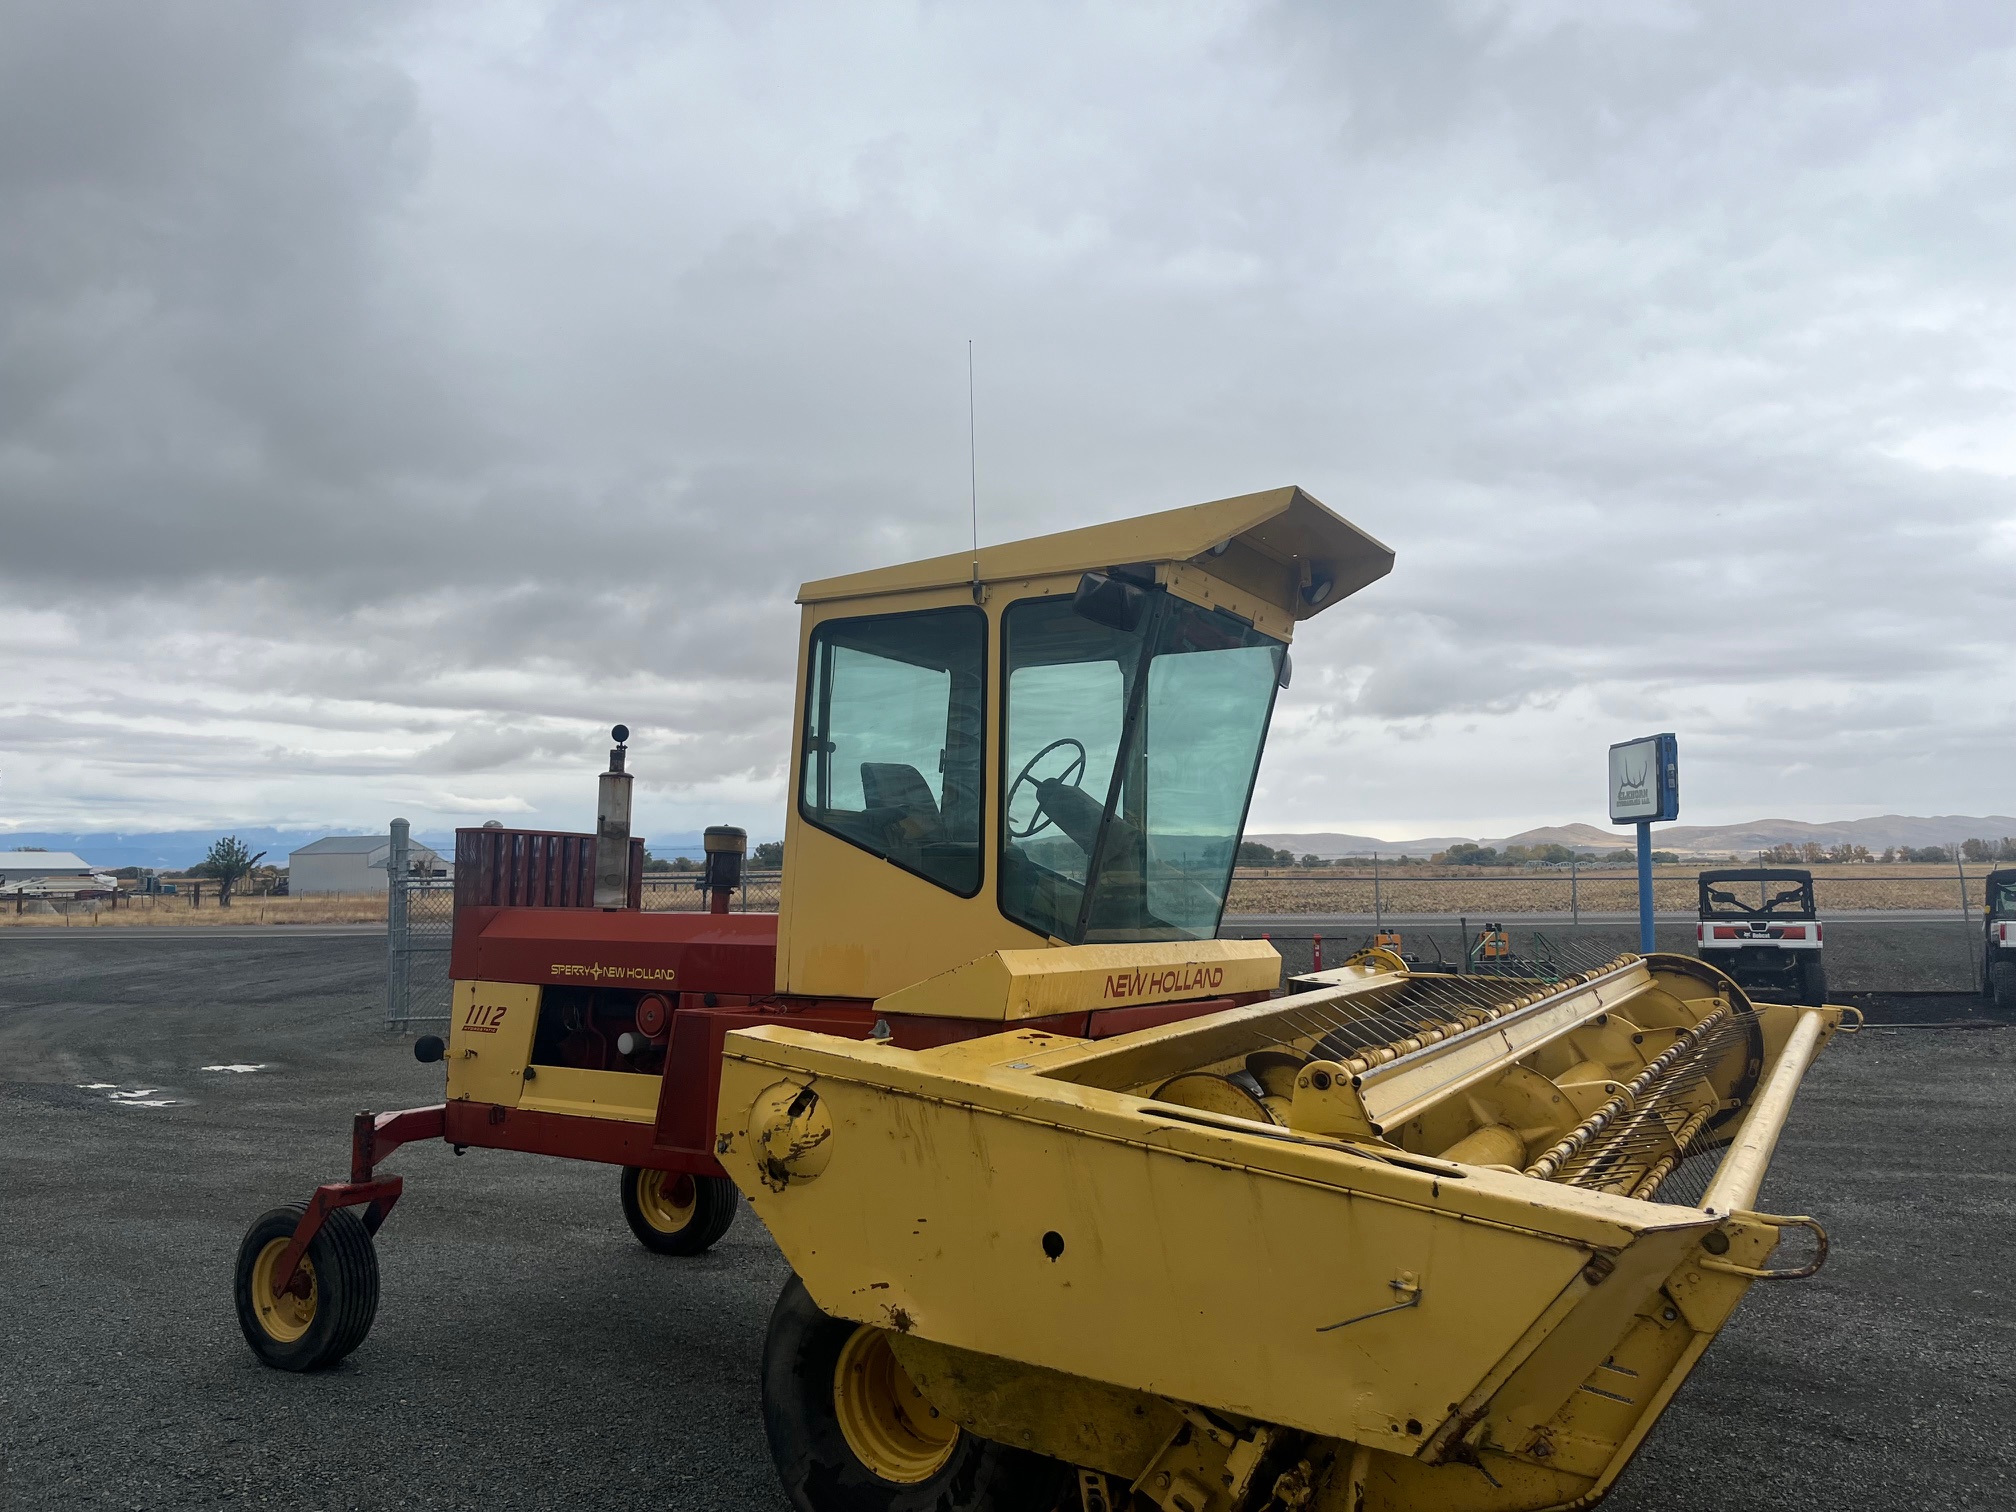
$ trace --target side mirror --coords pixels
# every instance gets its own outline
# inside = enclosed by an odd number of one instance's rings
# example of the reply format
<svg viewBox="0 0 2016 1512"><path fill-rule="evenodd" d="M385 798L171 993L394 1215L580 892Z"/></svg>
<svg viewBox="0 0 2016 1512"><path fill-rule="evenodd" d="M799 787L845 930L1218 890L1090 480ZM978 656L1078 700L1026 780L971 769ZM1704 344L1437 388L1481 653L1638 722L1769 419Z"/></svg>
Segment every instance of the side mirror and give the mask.
<svg viewBox="0 0 2016 1512"><path fill-rule="evenodd" d="M445 1059L445 1043L440 1036L430 1034L419 1037L414 1044L413 1049L416 1060L424 1064L440 1062Z"/></svg>

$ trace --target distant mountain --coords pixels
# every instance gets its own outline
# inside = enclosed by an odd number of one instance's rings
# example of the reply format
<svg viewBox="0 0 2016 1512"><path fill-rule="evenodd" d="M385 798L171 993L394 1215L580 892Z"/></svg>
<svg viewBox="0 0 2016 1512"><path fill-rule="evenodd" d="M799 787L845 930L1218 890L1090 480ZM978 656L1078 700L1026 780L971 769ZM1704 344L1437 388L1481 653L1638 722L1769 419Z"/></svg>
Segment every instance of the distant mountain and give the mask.
<svg viewBox="0 0 2016 1512"><path fill-rule="evenodd" d="M1291 851L1296 855L1313 854L1328 860L1346 857L1364 857L1376 854L1388 856L1405 855L1425 857L1469 838L1460 836L1434 837L1401 841L1381 840L1373 837L1344 833L1321 832L1317 833L1248 833L1242 838Z"/></svg>
<svg viewBox="0 0 2016 1512"><path fill-rule="evenodd" d="M1540 827L1498 841L1486 842L1500 847L1511 844L1519 844L1528 846L1558 844L1574 849L1607 851L1622 843L1635 843L1635 836L1626 831L1623 835L1585 823L1574 823L1565 825ZM1662 829L1659 833L1661 846L1666 848L1667 832Z"/></svg>
<svg viewBox="0 0 2016 1512"><path fill-rule="evenodd" d="M1819 824L1770 818L1722 826L1657 825L1653 831L1657 848L1690 855L1732 855L1743 858L1781 843L1860 844L1875 852L1898 846L1947 846L1969 838L1997 839L2016 835L2016 816L1916 816L1887 815ZM1282 849L1333 859L1379 855L1427 857L1465 840L1489 846L1560 844L1582 852L1605 852L1636 843L1633 831L1576 823L1538 828L1503 838L1448 836L1392 841L1344 833L1251 833L1244 838Z"/></svg>
<svg viewBox="0 0 2016 1512"><path fill-rule="evenodd" d="M290 852L325 836L370 833L356 828L285 828L242 826L233 828L153 832L0 832L0 852L21 847L73 852L92 865L109 870L132 866L161 870L182 870L202 860L215 840L234 833L253 853L265 852L264 863L285 867ZM701 856L702 836L697 832L644 837L654 857ZM454 855L454 832L414 830L412 838L446 856Z"/></svg>

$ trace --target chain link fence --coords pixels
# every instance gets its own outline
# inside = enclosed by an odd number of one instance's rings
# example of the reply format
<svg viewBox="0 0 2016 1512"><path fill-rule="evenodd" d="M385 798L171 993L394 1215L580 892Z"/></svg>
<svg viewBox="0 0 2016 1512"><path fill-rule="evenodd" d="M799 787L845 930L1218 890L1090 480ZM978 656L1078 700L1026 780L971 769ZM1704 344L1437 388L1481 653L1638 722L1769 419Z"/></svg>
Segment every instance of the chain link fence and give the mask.
<svg viewBox="0 0 2016 1512"><path fill-rule="evenodd" d="M1400 940L1399 949L1427 970L1454 970L1476 946L1486 918L1502 926L1515 958L1538 959L1566 952L1602 959L1639 949L1636 924L1523 920L1511 914L1429 920L1417 915L1390 922L1377 931L1369 925L1338 922L1325 927L1285 927L1279 917L1259 922L1228 917L1220 933L1227 938L1267 938L1283 957L1284 977L1337 966L1381 935ZM1883 920L1828 923L1824 951L1830 990L1839 993L1978 993L1982 984L1980 934L1953 920L1926 919ZM1697 954L1693 923L1663 920L1656 924L1659 950L1689 956Z"/></svg>
<svg viewBox="0 0 2016 1512"><path fill-rule="evenodd" d="M391 829L391 844L387 861L387 1028L401 1032L416 1026L443 1026L450 1020L452 994L449 967L455 890L452 880L412 875L408 821L394 820Z"/></svg>
<svg viewBox="0 0 2016 1512"><path fill-rule="evenodd" d="M710 898L697 881L702 874L697 872L646 872L642 879L642 909L647 912L708 912ZM741 886L731 900L731 912L777 912L781 894L781 872L745 870L742 874Z"/></svg>
<svg viewBox="0 0 2016 1512"><path fill-rule="evenodd" d="M1568 917L1541 926L1569 937L1611 931L1618 950L1635 949L1635 930L1583 915L1585 911L1635 908L1635 879L1589 871L1505 876L1417 876L1399 867L1381 874L1286 875L1243 869L1235 877L1223 933L1232 936L1271 935L1292 973L1309 970L1322 950L1335 962L1372 937L1366 921L1412 913L1402 926L1434 959L1461 954L1466 936L1456 917L1495 918L1522 930L1520 912L1557 910ZM1980 983L1979 878L1963 868L1899 868L1892 874L1815 877L1823 908L1859 911L1856 922L1833 919L1827 944L1830 974L1837 989L1868 991L1974 991ZM388 869L387 1024L394 1029L446 1024L452 1010L449 965L454 899L452 881L412 876L406 823L395 820ZM1660 948L1693 953L1694 869L1663 870L1658 882ZM697 871L643 873L638 897L645 912L703 913L710 905ZM730 907L735 912L776 912L780 905L781 871L746 869ZM1950 913L1948 919L1884 917L1901 908ZM1293 914L1332 914L1322 925L1295 927Z"/></svg>

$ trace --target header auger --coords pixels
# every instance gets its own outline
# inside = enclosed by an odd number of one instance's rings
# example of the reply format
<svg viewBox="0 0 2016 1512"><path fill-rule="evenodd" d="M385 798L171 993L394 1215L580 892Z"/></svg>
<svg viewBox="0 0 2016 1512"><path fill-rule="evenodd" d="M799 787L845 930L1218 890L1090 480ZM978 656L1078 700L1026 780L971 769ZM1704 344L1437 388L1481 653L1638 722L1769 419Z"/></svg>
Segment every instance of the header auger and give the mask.
<svg viewBox="0 0 2016 1512"><path fill-rule="evenodd" d="M1761 1278L1786 1220L1753 1211L1759 1182L1801 1076L1841 1011L1757 1005L1711 966L1664 956L1528 966L1506 954L1485 974L1426 973L1377 948L1282 995L1272 946L1216 937L1293 627L1385 574L1392 553L1293 487L805 585L779 913L726 912L745 837L725 827L707 832L709 914L643 913L622 729L591 834L478 829L458 832L451 1032L415 1048L447 1067L443 1103L356 1121L349 1178L263 1216L246 1236L236 1276L240 1326L262 1360L292 1370L328 1365L361 1343L378 1305L373 1240L403 1187L379 1163L404 1141L529 1151L621 1167L625 1218L654 1251L691 1256L718 1240L746 1196L796 1271L774 1311L763 1364L765 1425L788 1496L802 1512L1253 1512L1535 1508L1585 1504L1605 1490L1752 1279Z"/></svg>

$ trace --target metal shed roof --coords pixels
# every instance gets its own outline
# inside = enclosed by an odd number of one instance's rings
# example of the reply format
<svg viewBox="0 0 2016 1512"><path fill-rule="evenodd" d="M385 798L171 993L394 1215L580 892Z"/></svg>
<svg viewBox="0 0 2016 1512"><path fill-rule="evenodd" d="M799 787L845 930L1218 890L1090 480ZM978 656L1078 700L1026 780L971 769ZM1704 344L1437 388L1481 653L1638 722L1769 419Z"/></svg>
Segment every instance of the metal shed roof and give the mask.
<svg viewBox="0 0 2016 1512"><path fill-rule="evenodd" d="M29 871L44 874L67 873L90 874L98 869L73 853L49 851L0 851L0 871L14 872Z"/></svg>
<svg viewBox="0 0 2016 1512"><path fill-rule="evenodd" d="M389 835L328 836L292 850L289 858L305 855L370 854L390 846ZM439 856L434 849L414 840L409 846L413 855Z"/></svg>

